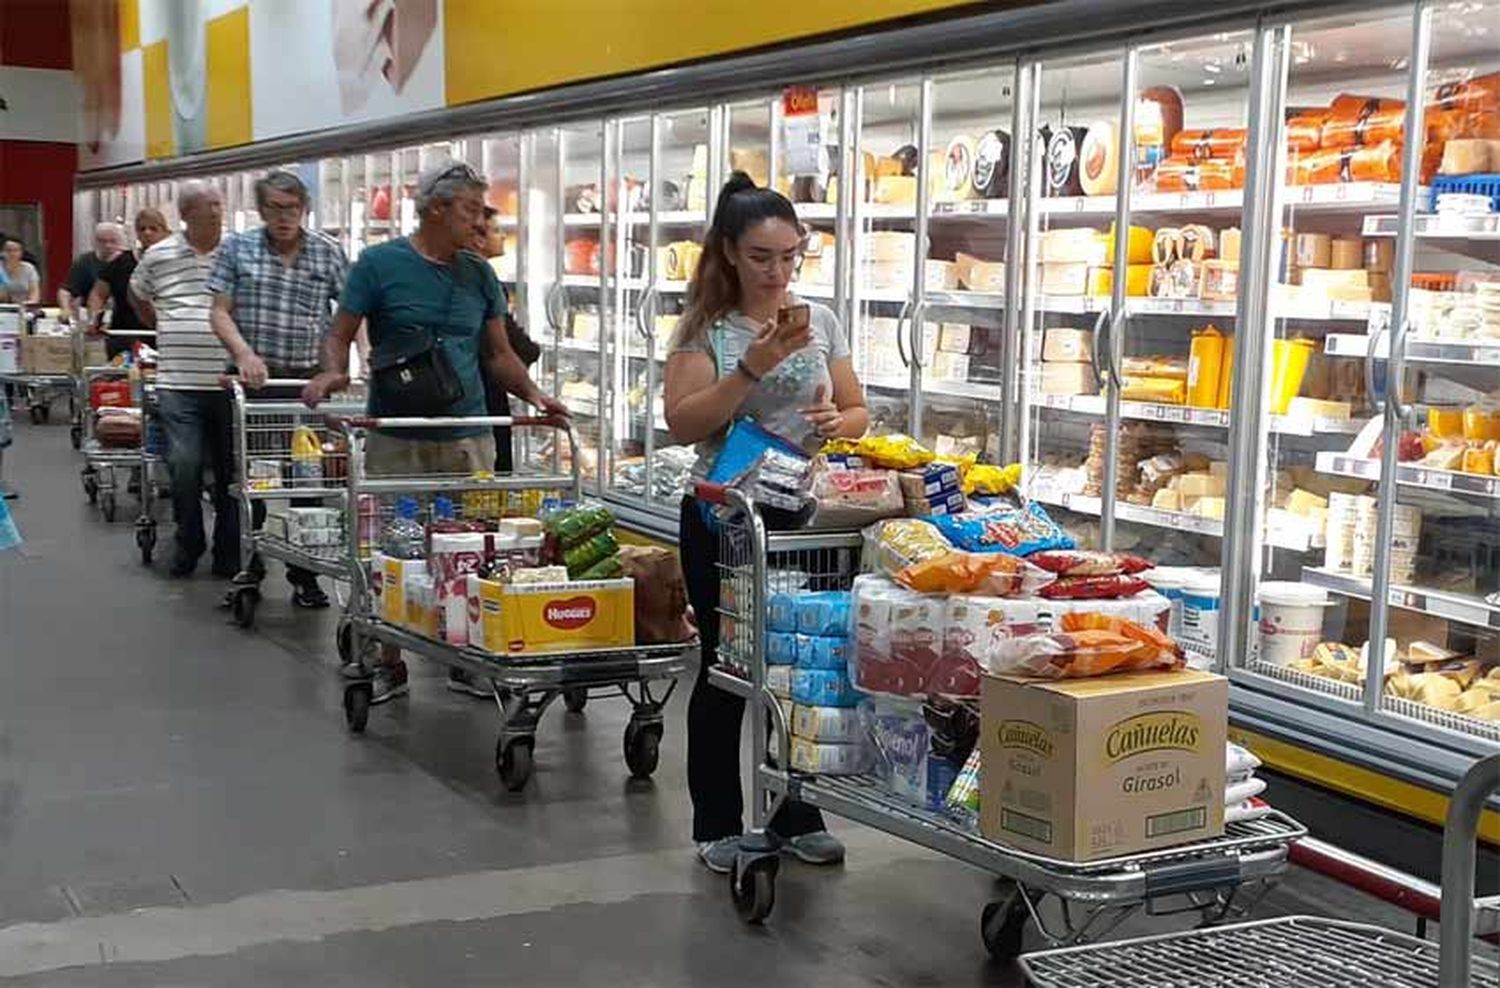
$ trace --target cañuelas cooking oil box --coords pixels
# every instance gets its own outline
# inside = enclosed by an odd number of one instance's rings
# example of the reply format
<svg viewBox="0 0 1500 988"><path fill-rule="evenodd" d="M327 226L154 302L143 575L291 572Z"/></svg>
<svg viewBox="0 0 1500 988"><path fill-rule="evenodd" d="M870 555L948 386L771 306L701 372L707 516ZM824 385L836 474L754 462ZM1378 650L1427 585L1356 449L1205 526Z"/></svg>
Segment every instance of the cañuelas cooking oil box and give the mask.
<svg viewBox="0 0 1500 988"><path fill-rule="evenodd" d="M1040 680L986 675L983 686L981 713L981 831L987 838L1022 849L1079 862L1129 854L1218 836L1223 834L1228 681L1211 673L1179 670L1067 680Z"/></svg>

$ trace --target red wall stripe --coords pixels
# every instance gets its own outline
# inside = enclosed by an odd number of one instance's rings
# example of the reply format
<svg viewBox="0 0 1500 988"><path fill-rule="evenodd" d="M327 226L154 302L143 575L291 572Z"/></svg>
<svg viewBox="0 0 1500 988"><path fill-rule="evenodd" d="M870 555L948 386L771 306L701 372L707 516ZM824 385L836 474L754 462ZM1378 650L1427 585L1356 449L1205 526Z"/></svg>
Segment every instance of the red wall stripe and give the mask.
<svg viewBox="0 0 1500 988"><path fill-rule="evenodd" d="M0 202L11 204L40 203L46 241L43 302L54 305L57 286L66 275L73 253L73 184L77 166L77 147L71 144L15 141L0 141ZM0 0L1 7L11 0ZM27 245L35 250L37 245Z"/></svg>
<svg viewBox="0 0 1500 988"><path fill-rule="evenodd" d="M71 70L72 66L69 15L69 0L0 0L0 65L30 68ZM74 0L74 2L114 2L114 0Z"/></svg>

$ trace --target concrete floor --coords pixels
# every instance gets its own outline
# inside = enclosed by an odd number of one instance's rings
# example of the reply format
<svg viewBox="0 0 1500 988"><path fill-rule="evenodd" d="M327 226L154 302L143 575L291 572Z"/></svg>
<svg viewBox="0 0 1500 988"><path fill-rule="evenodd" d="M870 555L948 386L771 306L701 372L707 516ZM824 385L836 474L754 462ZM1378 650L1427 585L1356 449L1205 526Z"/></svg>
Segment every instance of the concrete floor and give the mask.
<svg viewBox="0 0 1500 988"><path fill-rule="evenodd" d="M746 929L734 916L724 880L701 869L691 854L684 776L682 693L672 702L659 772L651 784L630 784L619 750L628 706L596 701L582 717L550 710L537 739L537 780L521 795L504 794L492 766L497 724L493 706L445 693L439 668L413 662L413 696L373 711L366 737L349 737L342 720L331 616L292 611L277 572L252 634L230 626L215 605L220 585L206 575L177 582L139 564L129 523L134 501L108 526L85 504L65 426L18 423L5 470L23 498L11 504L26 545L0 557L0 978L16 985L408 985L484 983L658 985L1008 985L1022 983L1013 967L988 962L976 929L992 880L984 874L865 829L843 826L851 857L844 869L783 868L773 920L763 929ZM1410 923L1311 874L1294 872L1263 904L1259 913L1310 912ZM1168 929L1183 922L1141 917L1126 928L1135 932Z"/></svg>

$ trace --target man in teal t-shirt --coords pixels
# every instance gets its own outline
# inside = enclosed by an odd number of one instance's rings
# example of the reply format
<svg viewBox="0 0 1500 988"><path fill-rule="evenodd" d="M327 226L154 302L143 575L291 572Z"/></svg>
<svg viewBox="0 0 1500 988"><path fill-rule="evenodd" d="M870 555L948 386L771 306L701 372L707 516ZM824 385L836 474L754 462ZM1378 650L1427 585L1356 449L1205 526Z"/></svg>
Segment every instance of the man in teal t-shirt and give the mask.
<svg viewBox="0 0 1500 988"><path fill-rule="evenodd" d="M416 203L420 223L414 234L365 249L349 272L338 311L325 340L322 371L305 386L302 397L311 408L348 385L348 353L362 320L368 327L371 372L369 412L375 416L390 415L389 394L382 392L382 367L436 345L447 358L461 386L461 395L448 407L424 409L421 417L485 416L484 376L486 372L508 392L546 413L567 416L567 407L538 388L509 344L504 322L505 298L493 270L480 256L464 249L483 220L485 180L468 165L448 163L424 172L418 180ZM462 475L494 470L495 450L490 426L479 424L438 428L374 430L366 439L366 465L371 475ZM372 702L382 702L405 692L406 673L397 650L388 650L376 674ZM362 665L350 674L365 674Z"/></svg>

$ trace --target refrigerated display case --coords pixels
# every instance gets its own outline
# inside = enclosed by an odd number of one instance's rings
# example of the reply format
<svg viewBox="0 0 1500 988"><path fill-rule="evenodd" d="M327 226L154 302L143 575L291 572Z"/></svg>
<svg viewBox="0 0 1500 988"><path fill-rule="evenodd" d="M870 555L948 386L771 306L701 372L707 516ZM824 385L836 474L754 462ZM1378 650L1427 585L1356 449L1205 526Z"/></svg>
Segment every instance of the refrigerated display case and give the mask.
<svg viewBox="0 0 1500 988"><path fill-rule="evenodd" d="M342 235L349 254L410 229L412 181L438 153L466 159L491 179L488 200L514 235L497 267L520 320L545 350L532 374L575 409L590 493L609 501L628 525L670 540L691 451L671 443L660 402L661 372L720 183L736 167L791 197L809 234L794 290L832 308L846 328L877 431L907 431L942 451L1025 465L1025 489L1092 545L1146 551L1200 597L1191 649L1231 675L1237 724L1433 788L1451 783L1474 756L1500 747L1488 682L1500 683L1500 564L1495 560L1500 452L1500 230L1492 210L1500 210L1500 57L1497 3L1348 5L1238 4L1232 14L1181 4L1149 23L1138 10L1104 28L1070 23L1065 48L1037 25L1012 37L993 29L853 71L823 71L788 48L781 72L700 92L685 84L665 100L505 115L506 132L463 131L339 149L318 160L317 224ZM254 226L253 168L223 171L228 227ZM102 180L92 202L100 216L129 220L148 183ZM1294 656L1283 624L1303 620ZM1358 657L1368 639L1394 643Z"/></svg>

